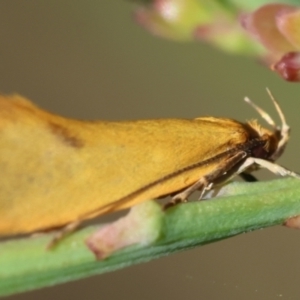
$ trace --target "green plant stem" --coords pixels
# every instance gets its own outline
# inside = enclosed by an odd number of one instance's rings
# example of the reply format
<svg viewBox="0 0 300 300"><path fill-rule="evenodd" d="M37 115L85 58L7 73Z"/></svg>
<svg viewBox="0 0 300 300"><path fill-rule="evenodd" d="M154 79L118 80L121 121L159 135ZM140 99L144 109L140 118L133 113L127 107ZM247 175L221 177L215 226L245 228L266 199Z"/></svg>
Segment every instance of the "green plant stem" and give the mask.
<svg viewBox="0 0 300 300"><path fill-rule="evenodd" d="M94 256L87 248L84 241L95 230L95 226L89 227L79 231L66 238L54 249L46 252L46 246L53 235L49 234L33 238L24 238L7 241L0 243L0 295L6 295L53 285L123 268L135 264L148 261L177 251L227 238L241 233L282 223L288 218L300 214L300 181L296 179L281 179L266 182L252 183L232 183L223 188L223 196L210 200L179 205L170 209L163 215L163 219L160 238L148 246L134 245L118 251L102 261L96 261Z"/></svg>

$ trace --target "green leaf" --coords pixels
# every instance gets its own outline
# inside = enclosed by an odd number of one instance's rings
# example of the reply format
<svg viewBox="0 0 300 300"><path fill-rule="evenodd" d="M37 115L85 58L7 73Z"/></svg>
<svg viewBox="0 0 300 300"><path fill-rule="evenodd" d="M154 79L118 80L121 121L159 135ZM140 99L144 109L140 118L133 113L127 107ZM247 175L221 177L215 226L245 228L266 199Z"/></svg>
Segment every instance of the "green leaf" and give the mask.
<svg viewBox="0 0 300 300"><path fill-rule="evenodd" d="M162 217L159 239L147 246L139 244L125 248L114 253L102 261L96 261L94 255L89 251L84 242L95 230L95 225L77 232L66 238L53 250L47 252L46 247L52 237L51 233L33 238L26 238L4 241L0 244L0 295L6 295L53 285L90 276L96 274L112 271L188 248L209 243L249 231L282 223L286 219L300 214L300 181L296 179L282 179L265 182L253 183L232 183L224 187L221 191L222 196L209 200L179 205L168 210Z"/></svg>

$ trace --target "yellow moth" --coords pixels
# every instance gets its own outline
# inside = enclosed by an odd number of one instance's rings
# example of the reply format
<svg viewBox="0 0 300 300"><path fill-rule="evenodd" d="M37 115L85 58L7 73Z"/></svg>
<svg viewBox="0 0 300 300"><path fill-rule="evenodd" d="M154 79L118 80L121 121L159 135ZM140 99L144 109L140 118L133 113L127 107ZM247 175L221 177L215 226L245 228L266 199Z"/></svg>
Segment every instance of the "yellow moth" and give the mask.
<svg viewBox="0 0 300 300"><path fill-rule="evenodd" d="M186 201L192 192L200 189L202 196L205 191L225 182L237 174L248 173L259 168L265 168L278 175L298 177L300 176L274 163L284 150L289 137L289 127L276 101L271 97L282 121L281 127L277 127L269 115L248 100L273 129L271 130L262 127L255 121L243 123L227 118L204 117L191 120L181 119L166 119L119 122L93 121L82 121L65 118L42 110L20 96L0 96L0 168L1 172L0 187L0 235L5 236L45 230L73 225L102 214L131 207L143 201L173 194L172 203Z"/></svg>

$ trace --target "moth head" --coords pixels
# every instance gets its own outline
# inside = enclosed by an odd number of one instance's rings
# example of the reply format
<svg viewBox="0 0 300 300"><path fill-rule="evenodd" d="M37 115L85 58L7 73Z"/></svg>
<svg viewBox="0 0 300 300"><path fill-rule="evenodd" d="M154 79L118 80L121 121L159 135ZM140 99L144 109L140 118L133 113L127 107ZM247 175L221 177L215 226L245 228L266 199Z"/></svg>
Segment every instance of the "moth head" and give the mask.
<svg viewBox="0 0 300 300"><path fill-rule="evenodd" d="M248 125L257 133L258 137L266 141L264 148L265 152L266 150L267 155L266 159L271 160L269 161L274 161L280 157L284 151L284 150L289 139L290 132L290 128L287 123L284 115L278 103L275 99L271 93L269 89L266 89L273 103L281 121L281 125L279 127L273 120L268 113L254 103L247 97L245 98L245 102L251 105L270 126L271 126L272 130L270 130L259 125L256 120L248 122Z"/></svg>

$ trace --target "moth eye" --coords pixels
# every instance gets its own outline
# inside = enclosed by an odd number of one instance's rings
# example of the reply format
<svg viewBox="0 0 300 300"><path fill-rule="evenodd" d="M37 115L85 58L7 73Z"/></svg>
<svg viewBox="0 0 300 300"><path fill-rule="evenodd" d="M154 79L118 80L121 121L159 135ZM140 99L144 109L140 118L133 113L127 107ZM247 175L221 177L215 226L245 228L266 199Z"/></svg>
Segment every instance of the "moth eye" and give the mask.
<svg viewBox="0 0 300 300"><path fill-rule="evenodd" d="M259 147L253 148L252 151L252 156L258 158L267 158L269 153L263 148L265 147L260 146Z"/></svg>

